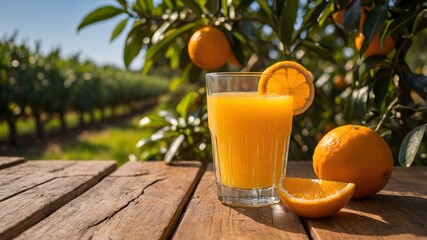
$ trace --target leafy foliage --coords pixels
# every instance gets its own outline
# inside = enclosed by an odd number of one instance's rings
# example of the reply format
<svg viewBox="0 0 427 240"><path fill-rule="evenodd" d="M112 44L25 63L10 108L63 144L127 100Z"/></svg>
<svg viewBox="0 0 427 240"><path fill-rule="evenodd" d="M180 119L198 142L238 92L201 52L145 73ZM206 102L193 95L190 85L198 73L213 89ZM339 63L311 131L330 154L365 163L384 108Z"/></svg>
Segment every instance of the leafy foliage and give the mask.
<svg viewBox="0 0 427 240"><path fill-rule="evenodd" d="M148 115L142 118L139 124L141 128L153 128L157 130L149 137L139 140L137 146L140 150L142 159L164 159L166 163L170 163L172 159L189 160L207 160L211 158L210 153L210 143L209 132L207 124L206 97L203 88L198 92L191 91L182 99L174 110L162 110L157 114Z"/></svg>
<svg viewBox="0 0 427 240"><path fill-rule="evenodd" d="M332 126L355 123L371 127L384 137L393 151L397 163L398 153L407 150L408 146L401 142L409 132L427 121L426 105L427 93L427 78L425 74L425 62L415 60L425 58L425 51L417 51L411 54L412 49L419 49L425 42L427 23L425 1L380 0L290 1L273 0L201 1L191 0L161 1L156 4L149 0L126 1L122 0L110 6L121 9L121 13L132 27L125 43L124 63L128 66L135 56L142 50L146 51L143 73L148 73L151 69L168 64L171 69L181 71L178 83L191 82L195 85L203 86L203 70L197 68L189 59L186 47L192 32L204 25L214 25L226 33L233 47L234 55L244 67L240 69L229 65L222 67L218 71L236 70L249 71L261 71L276 61L290 59L301 63L314 74L316 89L316 97L312 107L301 116L295 117L291 145L290 159L310 159L317 141ZM390 33L396 42L392 52L386 56L361 57L378 32L382 43ZM165 146L175 147L184 141L178 128L171 125L167 131L173 141L158 141ZM363 31L365 38L360 51L355 49L354 39L359 31ZM99 11L95 9L84 18L80 26L90 25ZM331 15L339 11L344 11L342 26L334 22ZM344 88L334 84L333 79L337 75L345 76ZM427 164L426 154L415 154L415 163ZM190 159L204 159L205 153L195 149ZM112 39L122 32L123 19L121 19L117 30L113 31ZM420 141L419 151L426 151L425 141ZM182 115L166 114L177 121ZM209 143L207 133L203 142ZM161 158L158 154L166 151L156 151L157 158ZM160 114L160 118L165 120L166 115ZM150 144L154 144L157 140L152 139ZM145 151L150 148L143 144ZM361 14L366 14L364 22ZM175 157L181 152L178 148Z"/></svg>

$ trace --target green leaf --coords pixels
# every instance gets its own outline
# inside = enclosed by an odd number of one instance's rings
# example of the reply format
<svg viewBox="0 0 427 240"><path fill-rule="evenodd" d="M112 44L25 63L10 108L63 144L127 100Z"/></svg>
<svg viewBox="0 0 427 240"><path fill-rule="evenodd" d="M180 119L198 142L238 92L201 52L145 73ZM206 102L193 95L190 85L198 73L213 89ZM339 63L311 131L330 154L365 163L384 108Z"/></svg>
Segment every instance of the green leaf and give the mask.
<svg viewBox="0 0 427 240"><path fill-rule="evenodd" d="M358 74L359 76L363 76L364 74L368 74L371 69L375 67L378 63L382 63L383 62L387 59L385 56L381 55L375 55L365 58L364 60L360 65L358 69Z"/></svg>
<svg viewBox="0 0 427 240"><path fill-rule="evenodd" d="M345 30L350 31L358 28L359 26L361 11L361 5L360 0L356 0L351 2L344 14L343 26Z"/></svg>
<svg viewBox="0 0 427 240"><path fill-rule="evenodd" d="M410 69L406 68L405 68L403 73L404 81L407 84L420 95L423 99L427 99L427 76L421 74L417 74L413 73Z"/></svg>
<svg viewBox="0 0 427 240"><path fill-rule="evenodd" d="M427 124L422 124L424 125L419 126L411 131L410 133L405 136L400 147L398 156L398 160L401 166L406 167L410 167L414 159L422 141L425 131L427 127Z"/></svg>
<svg viewBox="0 0 427 240"><path fill-rule="evenodd" d="M121 13L123 13L123 10L115 7L113 6L104 6L96 9L84 17L82 21L80 23L77 29L77 31L81 31L80 30L88 25L101 21L111 18Z"/></svg>
<svg viewBox="0 0 427 240"><path fill-rule="evenodd" d="M115 0L126 9L127 7L127 1L125 0Z"/></svg>
<svg viewBox="0 0 427 240"><path fill-rule="evenodd" d="M135 3L135 4L137 7L138 13L142 13L144 14L148 13L148 7L145 2L145 0L137 0Z"/></svg>
<svg viewBox="0 0 427 240"><path fill-rule="evenodd" d="M303 30L308 28L313 24L311 23L315 23L319 22L317 21L320 15L321 15L325 8L329 3L328 1L320 1L313 9L309 10L305 16L304 15L304 20L303 22L307 24L303 26L301 30Z"/></svg>
<svg viewBox="0 0 427 240"><path fill-rule="evenodd" d="M362 121L364 120L367 110L367 104L369 92L369 86L365 86L357 90L357 96L355 100L355 103L354 108L355 113L353 116L356 118L354 119L358 119Z"/></svg>
<svg viewBox="0 0 427 240"><path fill-rule="evenodd" d="M389 24L388 24L386 28L383 32L380 39L381 46L384 41L385 37L392 34L398 30L403 28L407 27L407 24L412 21L415 17L415 13L417 12L413 11L415 12L411 12L404 15L402 15L395 19Z"/></svg>
<svg viewBox="0 0 427 240"><path fill-rule="evenodd" d="M167 7L168 8L172 9L175 8L175 4L174 6L175 0L164 0L163 2Z"/></svg>
<svg viewBox="0 0 427 240"><path fill-rule="evenodd" d="M165 127L163 128L162 128L157 131L150 136L150 140L154 142L154 141L158 141L174 137L178 135L179 133L173 128L169 127Z"/></svg>
<svg viewBox="0 0 427 240"><path fill-rule="evenodd" d="M141 149L141 150L149 146L150 145L154 144L153 143L150 138L143 138L139 140L136 144L136 148Z"/></svg>
<svg viewBox="0 0 427 240"><path fill-rule="evenodd" d="M192 83L196 82L199 80L202 69L198 67L192 62L190 61L184 70L181 75L181 78L185 81Z"/></svg>
<svg viewBox="0 0 427 240"><path fill-rule="evenodd" d="M335 10L334 3L333 1L329 1L328 5L327 5L322 13L319 17L318 22L319 22L319 26L323 26L325 22L326 22L329 17L334 11Z"/></svg>
<svg viewBox="0 0 427 240"><path fill-rule="evenodd" d="M183 70L187 67L191 60L190 59L188 52L188 46L185 46L180 53L179 67L182 71Z"/></svg>
<svg viewBox="0 0 427 240"><path fill-rule="evenodd" d="M304 47L309 51L307 52L315 53L320 58L328 61L332 63L336 64L336 61L334 57L333 52L323 47L321 44L312 42L307 40L302 40L299 45Z"/></svg>
<svg viewBox="0 0 427 240"><path fill-rule="evenodd" d="M391 85L391 75L389 76L378 76L376 75L375 77L373 90L374 94L374 101L376 106L379 110L380 113L384 113L385 109L386 111L387 94Z"/></svg>
<svg viewBox="0 0 427 240"><path fill-rule="evenodd" d="M173 22L166 21L159 27L158 28L154 33L151 39L152 44L155 44L163 37L165 32L169 27L172 23Z"/></svg>
<svg viewBox="0 0 427 240"><path fill-rule="evenodd" d="M401 105L396 106L397 109L403 109L412 111L417 112L427 112L427 105L415 104L412 104L410 105L405 106Z"/></svg>
<svg viewBox="0 0 427 240"><path fill-rule="evenodd" d="M161 117L155 114L151 114L147 115L139 121L139 127L144 128L160 127L169 126L170 124L169 122L165 120Z"/></svg>
<svg viewBox="0 0 427 240"><path fill-rule="evenodd" d="M207 1L205 5L209 11L211 13L215 14L219 12L220 8L220 1L218 0L207 0Z"/></svg>
<svg viewBox="0 0 427 240"><path fill-rule="evenodd" d="M247 44L247 40L243 34L237 31L232 31L233 38L235 41L239 41L241 43L245 45Z"/></svg>
<svg viewBox="0 0 427 240"><path fill-rule="evenodd" d="M150 147L148 147L143 151L141 152L140 157L143 160L150 160L154 158L155 159L159 160L163 158L161 155L162 154L162 150L160 146L158 144L156 147L156 145L152 143Z"/></svg>
<svg viewBox="0 0 427 240"><path fill-rule="evenodd" d="M140 16L144 16L145 11L138 1L134 2L131 6L132 6L132 10L138 14Z"/></svg>
<svg viewBox="0 0 427 240"><path fill-rule="evenodd" d="M198 16L201 16L203 12L203 10L201 6L199 5L198 1L192 0L180 0L185 6L189 8L192 12Z"/></svg>
<svg viewBox="0 0 427 240"><path fill-rule="evenodd" d="M388 7L387 4L383 4L376 7L371 11L367 14L366 19L363 26L363 34L365 38L361 48L360 51L360 56L364 55L363 54L366 50L374 37L381 29L384 25L387 15L388 11Z"/></svg>
<svg viewBox="0 0 427 240"><path fill-rule="evenodd" d="M199 24L195 22L192 22L175 29L171 29L164 38L155 44L150 47L147 51L146 55L146 59L150 60L155 59L159 56L157 55L166 49L167 49L168 45L172 43L177 37L186 32L197 25Z"/></svg>
<svg viewBox="0 0 427 240"><path fill-rule="evenodd" d="M180 59L182 48L178 45L172 45L172 47L169 47L169 49L167 53L167 56L170 60L170 68L173 69L177 69L180 63Z"/></svg>
<svg viewBox="0 0 427 240"><path fill-rule="evenodd" d="M257 0L257 2L259 5L261 9L266 16L268 20L268 21L272 26L274 23L272 15L272 12L270 7L267 2L268 1L262 0Z"/></svg>
<svg viewBox="0 0 427 240"><path fill-rule="evenodd" d="M175 112L168 110L162 110L160 111L159 111L158 115L164 119L164 120L169 122L171 125L176 126L178 123L177 117L175 113Z"/></svg>
<svg viewBox="0 0 427 240"><path fill-rule="evenodd" d="M284 5L285 1L281 0L273 0L273 8L272 6L273 11L276 16L280 16L282 11L283 11L284 7Z"/></svg>
<svg viewBox="0 0 427 240"><path fill-rule="evenodd" d="M230 0L230 6L227 5L228 0L221 0L221 2L222 14L226 17L230 16L229 15L229 7L232 6L232 2Z"/></svg>
<svg viewBox="0 0 427 240"><path fill-rule="evenodd" d="M291 47L293 34L294 32L294 25L298 11L299 1L286 1L284 8L280 16L280 18L278 24L278 36L280 39L284 44L286 46L287 46L289 50Z"/></svg>
<svg viewBox="0 0 427 240"><path fill-rule="evenodd" d="M416 18L414 22L414 24L412 29L412 33L415 34L419 29L419 27L423 21L424 20L425 20L424 18L427 13L427 9L425 9L419 13Z"/></svg>
<svg viewBox="0 0 427 240"><path fill-rule="evenodd" d="M148 12L149 13L151 14L153 10L154 7L153 2L152 0L144 0L146 7L146 8Z"/></svg>
<svg viewBox="0 0 427 240"><path fill-rule="evenodd" d="M243 63L247 62L246 61L244 54L244 51L243 46L245 46L247 42L242 35L243 40L242 38L243 41L241 41L241 38L237 38L236 36L241 36L241 34L237 32L232 32L232 44L233 54L240 64L244 65Z"/></svg>
<svg viewBox="0 0 427 240"><path fill-rule="evenodd" d="M192 92L187 93L181 100L177 106L176 109L177 112L182 118L187 119L188 114L190 107L194 104L197 99L199 95L197 92L192 91Z"/></svg>
<svg viewBox="0 0 427 240"><path fill-rule="evenodd" d="M149 71L154 64L154 61L150 59L145 59L142 72L144 74L148 74Z"/></svg>
<svg viewBox="0 0 427 240"><path fill-rule="evenodd" d="M114 29L111 36L110 41L111 43L117 36L121 35L120 34L124 29L127 23L128 19L129 18L126 18L119 22L119 23Z"/></svg>
<svg viewBox="0 0 427 240"><path fill-rule="evenodd" d="M133 60L140 52L142 50L144 34L143 27L141 23L137 23L132 29L129 33L126 40L124 50L124 62L127 69Z"/></svg>
<svg viewBox="0 0 427 240"><path fill-rule="evenodd" d="M366 113L367 107L367 103L369 92L369 86L365 86L359 89L354 89L350 95L348 97L346 101L345 112L345 117L347 121L348 122L352 122L356 121L360 122L364 120Z"/></svg>
<svg viewBox="0 0 427 240"><path fill-rule="evenodd" d="M391 67L384 67L379 69L375 72L374 76L369 79L368 80L367 82L363 83L362 82L362 86L373 83L375 84L375 82L379 81L379 79L387 78L391 79L393 75L392 76L393 72Z"/></svg>
<svg viewBox="0 0 427 240"><path fill-rule="evenodd" d="M348 4L349 0L336 0L338 7L338 9L344 9Z"/></svg>
<svg viewBox="0 0 427 240"><path fill-rule="evenodd" d="M165 154L165 158L164 160L166 164L172 163L171 162L174 156L176 156L177 153L179 148L184 141L185 140L185 136L182 134L181 134L171 143L166 153Z"/></svg>
<svg viewBox="0 0 427 240"><path fill-rule="evenodd" d="M178 78L174 78L171 82L169 86L169 91L171 92L175 92L178 88L179 87L185 83L185 80L180 77L176 77Z"/></svg>
<svg viewBox="0 0 427 240"><path fill-rule="evenodd" d="M176 131L174 131L169 127L166 127L162 128L153 133L150 137L141 139L137 142L136 147L141 150L151 147L157 142L160 142L165 140L171 138L178 136L180 134Z"/></svg>

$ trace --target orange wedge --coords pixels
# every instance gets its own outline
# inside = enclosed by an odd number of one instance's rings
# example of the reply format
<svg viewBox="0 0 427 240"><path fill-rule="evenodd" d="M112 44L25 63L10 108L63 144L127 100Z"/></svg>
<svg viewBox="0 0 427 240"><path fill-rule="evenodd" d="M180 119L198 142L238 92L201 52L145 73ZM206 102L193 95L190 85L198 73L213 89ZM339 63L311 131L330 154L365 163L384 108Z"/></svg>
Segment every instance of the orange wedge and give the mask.
<svg viewBox="0 0 427 240"><path fill-rule="evenodd" d="M258 84L258 93L263 94L269 94L292 95L293 99L293 114L296 115L302 113L307 110L312 103L314 98L314 87L312 78L310 72L305 69L302 65L292 61L282 61L274 64L265 70Z"/></svg>
<svg viewBox="0 0 427 240"><path fill-rule="evenodd" d="M312 218L320 218L329 216L335 214L349 202L355 189L355 184L342 182L330 181L316 179L298 178L282 177L279 181L278 192L283 204L298 215L303 217Z"/></svg>

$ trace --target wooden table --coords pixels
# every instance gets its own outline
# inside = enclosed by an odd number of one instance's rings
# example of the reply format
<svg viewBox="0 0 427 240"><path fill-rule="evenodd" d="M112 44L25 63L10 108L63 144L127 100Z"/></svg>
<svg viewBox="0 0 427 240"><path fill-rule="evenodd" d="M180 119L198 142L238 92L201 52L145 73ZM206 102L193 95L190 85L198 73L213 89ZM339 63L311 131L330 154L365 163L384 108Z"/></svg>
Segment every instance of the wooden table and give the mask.
<svg viewBox="0 0 427 240"><path fill-rule="evenodd" d="M260 208L235 208L222 205L217 199L213 170L211 165L205 166L198 162L176 162L171 165L166 165L162 162L128 162L117 170L115 161L25 161L21 158L12 157L4 158L0 159L0 239L155 239L330 239L427 239L427 167L395 168L390 181L384 190L370 198L353 200L336 215L322 219L306 219L298 217L281 204ZM311 162L291 161L288 165L288 176L313 177Z"/></svg>

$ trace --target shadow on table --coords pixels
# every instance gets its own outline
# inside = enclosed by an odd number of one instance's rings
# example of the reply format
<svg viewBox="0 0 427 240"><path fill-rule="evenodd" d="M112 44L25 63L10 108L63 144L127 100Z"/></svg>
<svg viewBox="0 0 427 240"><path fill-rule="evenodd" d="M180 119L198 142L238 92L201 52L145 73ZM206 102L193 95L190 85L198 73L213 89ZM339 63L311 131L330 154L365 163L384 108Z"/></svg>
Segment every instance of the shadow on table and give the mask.
<svg viewBox="0 0 427 240"><path fill-rule="evenodd" d="M426 226L427 220L427 199L421 197L411 196L400 196L392 195L378 194L372 197L364 199L354 199L348 204L346 208L342 210L338 213L328 218L308 220L309 227L320 234L322 231L347 233L352 235L379 236L385 236L401 234L410 234L410 235L427 237L427 230Z"/></svg>
<svg viewBox="0 0 427 240"><path fill-rule="evenodd" d="M290 212L283 204L279 203L271 206L256 208L241 208L233 207L233 209L257 222L266 226L278 229L279 230L288 232L293 233L298 233L303 235L307 235L300 219L298 216Z"/></svg>

